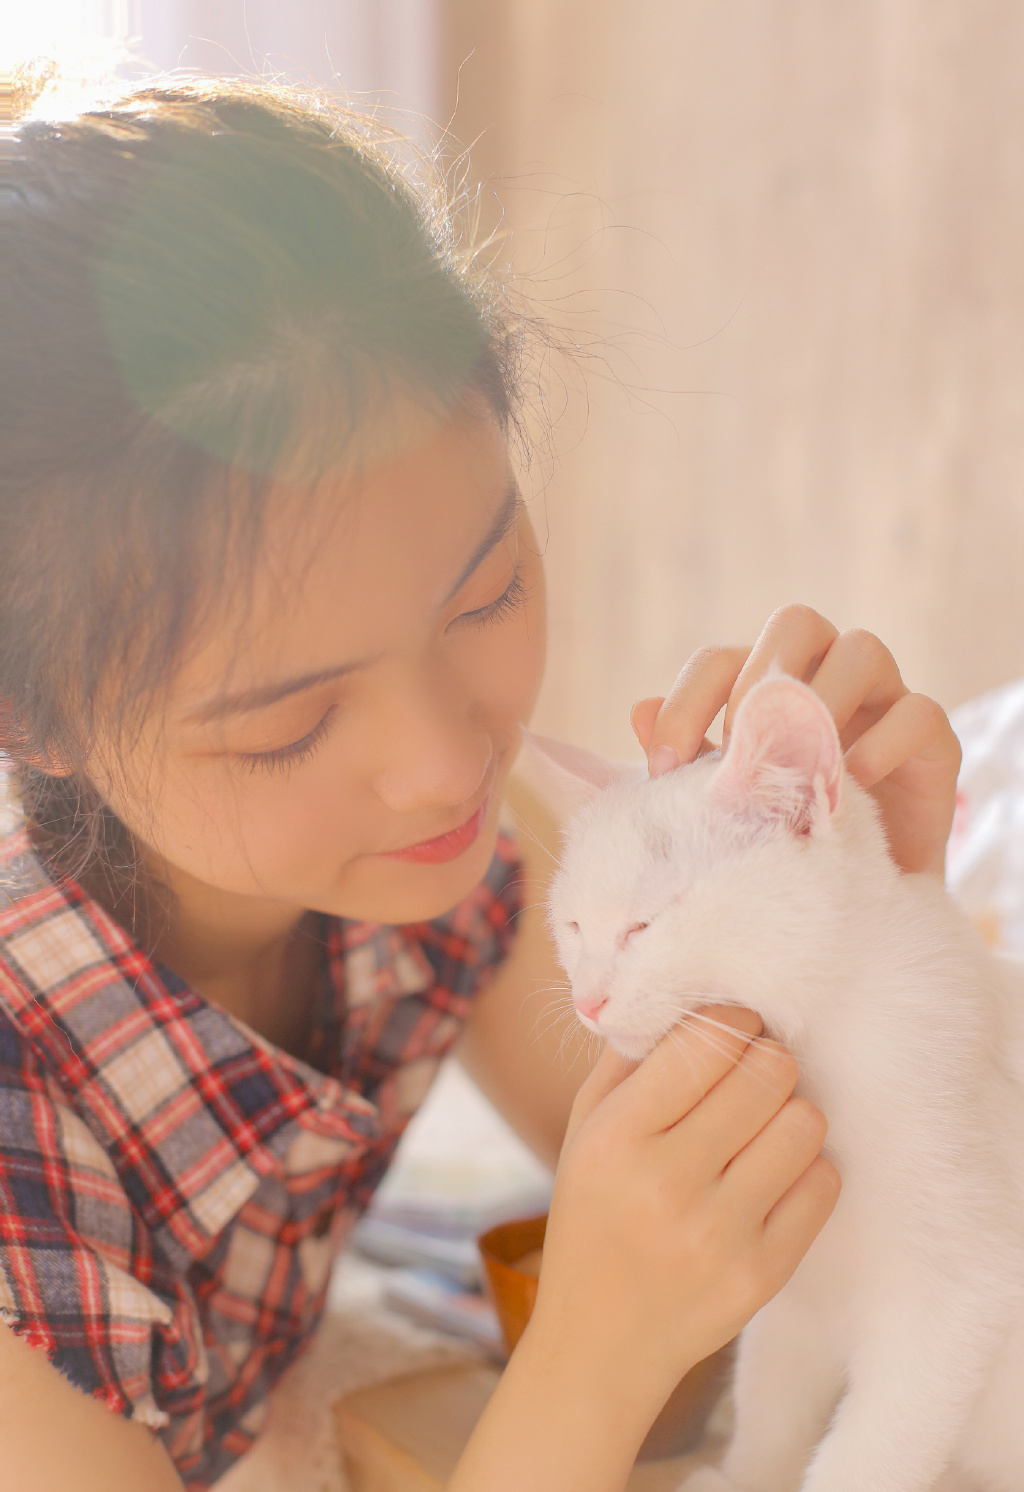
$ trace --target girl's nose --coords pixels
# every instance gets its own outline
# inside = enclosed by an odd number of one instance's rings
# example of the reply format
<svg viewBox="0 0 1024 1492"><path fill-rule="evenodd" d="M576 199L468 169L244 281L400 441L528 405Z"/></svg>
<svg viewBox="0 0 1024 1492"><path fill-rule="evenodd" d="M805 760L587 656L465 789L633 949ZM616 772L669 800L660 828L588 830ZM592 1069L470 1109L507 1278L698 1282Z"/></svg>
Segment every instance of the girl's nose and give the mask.
<svg viewBox="0 0 1024 1492"><path fill-rule="evenodd" d="M608 1002L608 997L603 995L596 995L588 997L580 997L574 996L574 1004L580 1015L592 1020L596 1019L600 1011Z"/></svg>
<svg viewBox="0 0 1024 1492"><path fill-rule="evenodd" d="M401 709L391 717L387 734L386 764L373 775L373 787L387 807L401 814L434 807L450 807L469 802L482 786L492 767L493 745L489 734L464 707L427 686L406 694Z"/></svg>

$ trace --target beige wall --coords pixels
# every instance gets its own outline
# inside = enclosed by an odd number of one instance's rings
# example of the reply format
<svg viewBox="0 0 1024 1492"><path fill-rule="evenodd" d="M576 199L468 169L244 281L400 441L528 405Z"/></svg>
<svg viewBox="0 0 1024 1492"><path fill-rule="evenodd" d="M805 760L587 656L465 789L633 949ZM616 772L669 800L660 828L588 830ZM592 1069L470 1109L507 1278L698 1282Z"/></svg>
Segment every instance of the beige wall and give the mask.
<svg viewBox="0 0 1024 1492"><path fill-rule="evenodd" d="M844 4L754 0L442 0L445 108L453 108L457 67L463 61L454 132L474 146L473 163L504 201L516 268L558 324L589 341L602 338L611 372L584 358L589 422L578 377L554 435L558 462L536 461L532 479L549 524L553 659L539 718L544 728L615 751L630 749L626 710L637 695L666 687L689 650L710 639L751 639L774 605L799 597L844 625L869 625L893 647L908 682L950 705L1024 671L1024 7L1016 0L865 0Z"/></svg>

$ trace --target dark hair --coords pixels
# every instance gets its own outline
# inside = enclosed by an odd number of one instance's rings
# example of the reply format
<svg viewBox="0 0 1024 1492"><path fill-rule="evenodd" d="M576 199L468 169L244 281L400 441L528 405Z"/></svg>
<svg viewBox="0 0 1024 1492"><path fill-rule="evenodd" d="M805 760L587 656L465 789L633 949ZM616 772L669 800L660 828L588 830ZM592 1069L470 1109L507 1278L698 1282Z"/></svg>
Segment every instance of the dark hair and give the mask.
<svg viewBox="0 0 1024 1492"><path fill-rule="evenodd" d="M506 430L515 419L520 324L499 289L478 266L438 172L425 189L412 187L398 140L319 97L250 83L195 82L144 86L68 119L27 119L15 126L4 212L10 223L12 286L0 353L6 381L0 507L0 745L15 762L17 791L33 831L57 869L76 875L100 853L127 869L132 854L125 832L83 776L101 688L117 660L117 696L104 698L104 722L128 729L140 702L170 675L194 626L206 584L243 541L255 546L268 485L283 473L321 468L345 449L371 404L396 383L449 407L471 387L483 393ZM55 776L40 769L44 761L62 761L71 775Z"/></svg>

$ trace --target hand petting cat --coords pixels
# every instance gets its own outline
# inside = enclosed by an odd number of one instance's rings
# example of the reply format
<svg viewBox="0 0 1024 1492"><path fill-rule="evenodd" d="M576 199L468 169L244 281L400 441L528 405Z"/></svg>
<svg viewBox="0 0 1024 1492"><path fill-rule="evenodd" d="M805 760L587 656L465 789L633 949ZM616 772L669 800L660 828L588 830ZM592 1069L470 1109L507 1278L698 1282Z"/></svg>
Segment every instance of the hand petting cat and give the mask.
<svg viewBox="0 0 1024 1492"><path fill-rule="evenodd" d="M652 777L713 748L705 733L724 705L724 736L727 741L736 709L750 687L774 668L806 682L829 707L838 728L848 771L876 799L894 859L904 871L943 874L946 843L952 823L961 748L943 709L936 702L908 689L891 654L875 635L863 630L840 631L807 605L791 604L778 609L769 619L754 647L705 647L696 652L685 665L667 697L642 698L632 709L632 726L648 757Z"/></svg>

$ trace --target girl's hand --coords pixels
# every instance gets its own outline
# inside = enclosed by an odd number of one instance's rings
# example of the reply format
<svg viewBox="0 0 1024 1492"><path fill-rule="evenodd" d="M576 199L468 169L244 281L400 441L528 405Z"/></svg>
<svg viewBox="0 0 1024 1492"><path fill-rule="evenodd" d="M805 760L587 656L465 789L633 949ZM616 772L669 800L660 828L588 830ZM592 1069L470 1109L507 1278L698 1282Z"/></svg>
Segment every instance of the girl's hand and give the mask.
<svg viewBox="0 0 1024 1492"><path fill-rule="evenodd" d="M576 1098L556 1177L536 1306L525 1338L533 1361L558 1361L627 1422L634 1412L639 1439L683 1373L729 1340L785 1283L833 1210L839 1193L839 1173L819 1153L826 1134L826 1120L806 1099L793 1097L798 1065L786 1050L771 1040L749 1040L763 1028L756 1013L734 1007L708 1007L722 1024L712 1045L694 1023L679 1025L637 1066L607 1047Z"/></svg>
<svg viewBox="0 0 1024 1492"><path fill-rule="evenodd" d="M772 614L754 648L711 647L698 651L683 668L667 698L642 699L632 711L633 728L648 755L652 776L712 748L704 735L720 709L726 704L723 744L727 744L732 718L746 691L774 665L809 684L829 706L839 731L847 768L857 782L872 793L880 807L893 856L904 871L944 873L945 845L952 823L961 750L943 709L929 698L909 692L892 656L875 635L859 629L842 633L811 608L791 604Z"/></svg>

